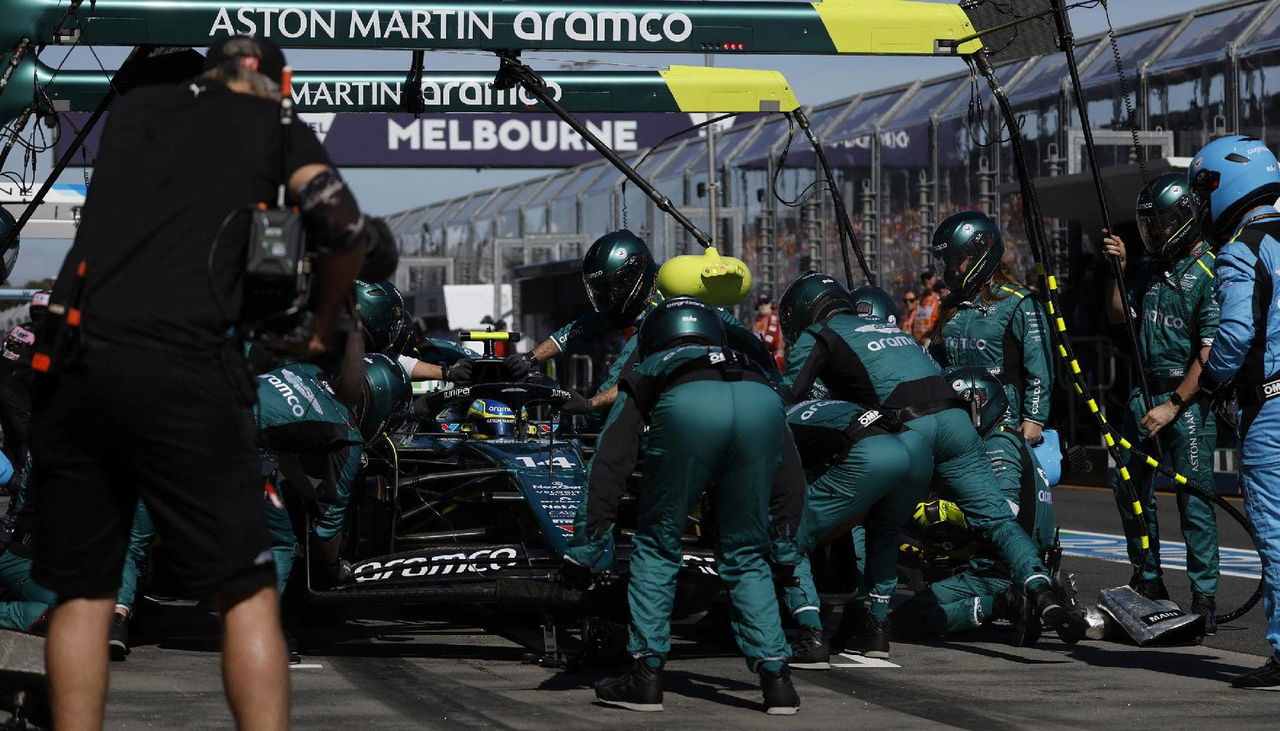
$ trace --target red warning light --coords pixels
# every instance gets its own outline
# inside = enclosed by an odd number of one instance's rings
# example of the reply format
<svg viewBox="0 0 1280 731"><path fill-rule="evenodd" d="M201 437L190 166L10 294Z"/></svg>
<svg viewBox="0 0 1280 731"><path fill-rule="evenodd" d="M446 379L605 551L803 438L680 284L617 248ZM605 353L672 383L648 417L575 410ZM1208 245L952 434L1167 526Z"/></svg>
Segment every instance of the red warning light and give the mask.
<svg viewBox="0 0 1280 731"><path fill-rule="evenodd" d="M727 42L722 44L722 49L728 51L740 51L745 49L745 43L729 43Z"/></svg>

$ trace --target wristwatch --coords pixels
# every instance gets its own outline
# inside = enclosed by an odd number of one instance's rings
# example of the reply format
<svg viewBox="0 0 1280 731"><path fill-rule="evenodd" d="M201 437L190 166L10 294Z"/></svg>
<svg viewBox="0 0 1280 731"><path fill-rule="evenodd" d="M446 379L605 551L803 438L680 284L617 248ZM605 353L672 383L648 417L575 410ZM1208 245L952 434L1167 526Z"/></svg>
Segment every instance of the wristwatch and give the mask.
<svg viewBox="0 0 1280 731"><path fill-rule="evenodd" d="M1177 391L1173 391L1169 399L1174 405L1181 409L1187 407L1187 401L1182 398Z"/></svg>

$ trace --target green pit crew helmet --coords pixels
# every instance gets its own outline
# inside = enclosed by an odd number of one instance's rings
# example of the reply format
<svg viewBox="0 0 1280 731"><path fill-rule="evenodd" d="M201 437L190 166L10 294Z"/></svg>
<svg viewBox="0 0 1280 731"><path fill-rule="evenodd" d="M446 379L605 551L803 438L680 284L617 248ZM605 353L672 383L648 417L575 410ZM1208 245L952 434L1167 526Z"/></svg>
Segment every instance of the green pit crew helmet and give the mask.
<svg viewBox="0 0 1280 731"><path fill-rule="evenodd" d="M658 270L652 254L645 242L629 230L624 229L604 235L593 243L583 258L583 281L589 301L596 312L612 317L620 324L628 325L641 314L656 284Z"/></svg>
<svg viewBox="0 0 1280 731"><path fill-rule="evenodd" d="M779 306L780 324L783 336L788 344L792 344L807 327L821 321L834 312L845 310L855 310L856 304L850 292L832 276L816 272L810 272L801 276L790 284L780 299Z"/></svg>
<svg viewBox="0 0 1280 731"><path fill-rule="evenodd" d="M412 318L409 313L402 310L399 332L386 352L390 354L397 354L412 355L416 345L416 331L413 324Z"/></svg>
<svg viewBox="0 0 1280 731"><path fill-rule="evenodd" d="M366 349L370 352L385 352L400 338L403 327L403 297L391 281L372 283L356 280L353 285L353 291L359 308L362 327L365 337Z"/></svg>
<svg viewBox="0 0 1280 731"><path fill-rule="evenodd" d="M412 386L409 376L397 361L384 354L376 353L366 355L363 359L363 376L360 401L355 410L362 435L366 441L372 440L383 430L392 414L412 396Z"/></svg>
<svg viewBox="0 0 1280 731"><path fill-rule="evenodd" d="M726 343L725 329L719 315L713 308L694 298L681 296L665 300L659 304L645 317L638 334L638 355L643 358L665 349L688 343L722 346Z"/></svg>
<svg viewBox="0 0 1280 731"><path fill-rule="evenodd" d="M852 291L851 296L855 304L854 311L859 317L881 320L897 327L899 321L897 308L893 298L885 291L872 285L864 285Z"/></svg>
<svg viewBox="0 0 1280 731"><path fill-rule="evenodd" d="M980 211L962 211L950 216L942 222L933 235L931 246L933 255L940 265L943 281L962 302L972 300L990 279L1000 264L1004 254L1004 247L998 227L992 219ZM967 268L960 270L967 262Z"/></svg>
<svg viewBox="0 0 1280 731"><path fill-rule="evenodd" d="M968 403L971 417L976 431L984 439L991 435L1003 420L1008 407L1008 400L1002 383L985 368L978 366L964 366L947 370L945 377L962 400Z"/></svg>
<svg viewBox="0 0 1280 731"><path fill-rule="evenodd" d="M1142 241L1147 254L1165 260L1175 261L1188 254L1202 237L1196 222L1196 205L1185 175L1177 172L1169 172L1160 176L1143 187L1137 198L1137 222Z"/></svg>

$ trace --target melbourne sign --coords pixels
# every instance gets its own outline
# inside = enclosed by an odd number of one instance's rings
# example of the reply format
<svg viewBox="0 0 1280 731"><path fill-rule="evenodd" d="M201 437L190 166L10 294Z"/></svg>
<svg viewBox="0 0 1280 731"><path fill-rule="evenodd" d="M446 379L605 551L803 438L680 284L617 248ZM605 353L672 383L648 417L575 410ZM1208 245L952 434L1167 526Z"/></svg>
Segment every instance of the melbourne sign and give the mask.
<svg viewBox="0 0 1280 731"><path fill-rule="evenodd" d="M456 167L545 168L566 167L600 159L598 153L578 134L554 115L535 113L513 114L387 114L305 113L298 116L315 131L335 164L346 167ZM635 114L583 114L578 117L611 148L623 154L651 147L694 123L688 114L639 113ZM60 114L59 154L88 114ZM91 165L98 145L101 123L87 141L85 152L76 155L72 165ZM371 91L365 87L363 94L393 93L389 90ZM362 91L347 89L353 99Z"/></svg>

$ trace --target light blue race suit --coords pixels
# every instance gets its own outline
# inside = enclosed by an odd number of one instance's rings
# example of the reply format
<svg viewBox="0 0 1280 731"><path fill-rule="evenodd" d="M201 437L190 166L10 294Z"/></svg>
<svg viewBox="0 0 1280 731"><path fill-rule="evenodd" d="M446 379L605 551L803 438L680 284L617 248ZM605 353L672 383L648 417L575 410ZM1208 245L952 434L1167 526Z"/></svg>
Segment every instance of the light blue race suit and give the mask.
<svg viewBox="0 0 1280 731"><path fill-rule="evenodd" d="M1247 514L1254 526L1263 568L1263 610L1267 620L1267 640L1280 660L1280 400L1264 397L1264 384L1274 383L1280 372L1280 314L1276 297L1280 290L1280 214L1274 207L1266 206L1249 211L1233 239L1224 246L1215 263L1217 279L1216 297L1221 309L1220 326L1205 368L1209 376L1223 384L1234 380L1241 405L1240 428L1242 436L1242 480Z"/></svg>

